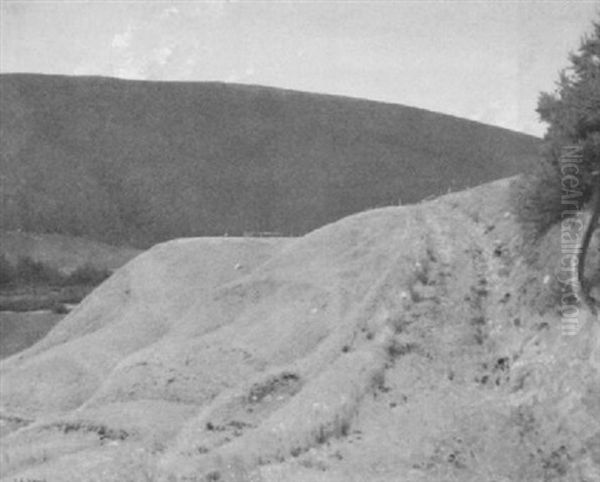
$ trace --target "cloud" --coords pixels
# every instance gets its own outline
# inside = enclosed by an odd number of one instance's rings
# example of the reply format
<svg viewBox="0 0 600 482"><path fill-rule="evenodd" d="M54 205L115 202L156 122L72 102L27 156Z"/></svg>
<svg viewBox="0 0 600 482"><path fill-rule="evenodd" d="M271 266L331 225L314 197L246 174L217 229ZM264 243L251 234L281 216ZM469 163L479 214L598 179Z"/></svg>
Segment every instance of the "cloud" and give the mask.
<svg viewBox="0 0 600 482"><path fill-rule="evenodd" d="M253 65L249 65L242 69L231 71L229 75L225 78L225 82L232 83L242 83L251 79L255 75L256 71Z"/></svg>
<svg viewBox="0 0 600 482"><path fill-rule="evenodd" d="M215 20L225 13L225 2L188 5L164 5L147 11L146 15L140 16L109 38L109 63L107 67L111 75L129 78L167 80L172 79L193 78L200 62L204 62L218 54L208 48L216 42L213 38Z"/></svg>
<svg viewBox="0 0 600 482"><path fill-rule="evenodd" d="M178 15L180 11L177 7L173 6L171 6L162 11L160 15L161 17L165 18Z"/></svg>
<svg viewBox="0 0 600 482"><path fill-rule="evenodd" d="M204 2L196 6L195 12L198 16L203 17L208 17L213 19L217 19L223 17L226 13L227 6L233 2L226 0L222 0L218 1Z"/></svg>
<svg viewBox="0 0 600 482"><path fill-rule="evenodd" d="M158 48L154 50L154 60L158 65L164 66L172 55L173 53L173 48L168 46L164 46Z"/></svg>
<svg viewBox="0 0 600 482"><path fill-rule="evenodd" d="M119 49L125 49L129 47L131 43L132 39L133 29L132 25L128 25L128 26L125 32L119 34L119 33L115 34L110 45L114 48Z"/></svg>
<svg viewBox="0 0 600 482"><path fill-rule="evenodd" d="M521 128L519 116L519 106L516 98L508 96L502 99L497 98L489 101L477 108L473 108L458 114L470 119L487 124L494 125L510 129L517 130Z"/></svg>
<svg viewBox="0 0 600 482"><path fill-rule="evenodd" d="M112 43L111 41L111 46L115 48L125 48L129 46L130 41L130 37L125 34L116 34L113 38Z"/></svg>

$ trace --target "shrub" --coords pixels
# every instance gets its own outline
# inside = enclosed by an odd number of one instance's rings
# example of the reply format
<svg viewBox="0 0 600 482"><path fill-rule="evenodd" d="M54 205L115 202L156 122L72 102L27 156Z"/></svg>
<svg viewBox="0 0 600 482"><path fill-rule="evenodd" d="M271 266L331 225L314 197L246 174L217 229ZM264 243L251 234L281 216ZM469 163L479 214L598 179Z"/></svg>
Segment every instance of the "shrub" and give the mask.
<svg viewBox="0 0 600 482"><path fill-rule="evenodd" d="M97 268L88 263L78 268L67 276L57 269L42 262L34 260L30 257L20 257L15 267L11 264L3 254L0 258L0 285L18 284L19 285L47 285L62 286L66 287L83 285L90 286L94 286L99 284L111 275L110 270Z"/></svg>
<svg viewBox="0 0 600 482"><path fill-rule="evenodd" d="M64 304L57 301L52 304L51 311L55 314L67 314L70 312L69 311L68 307Z"/></svg>
<svg viewBox="0 0 600 482"><path fill-rule="evenodd" d="M547 163L543 162L536 166L533 171L515 182L512 187L512 197L515 207L515 213L518 221L530 241L535 241L544 234L555 224L560 221L562 212L560 180L557 175L557 171Z"/></svg>

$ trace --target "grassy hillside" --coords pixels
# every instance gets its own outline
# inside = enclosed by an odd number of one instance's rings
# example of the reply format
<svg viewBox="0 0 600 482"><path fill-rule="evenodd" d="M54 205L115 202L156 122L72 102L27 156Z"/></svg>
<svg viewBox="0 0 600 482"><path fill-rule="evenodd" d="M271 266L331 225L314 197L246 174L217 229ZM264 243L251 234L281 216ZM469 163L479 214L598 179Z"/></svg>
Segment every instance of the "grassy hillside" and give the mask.
<svg viewBox="0 0 600 482"><path fill-rule="evenodd" d="M295 236L359 210L377 206L414 202L433 194L459 189L520 172L526 159L536 156L538 138L418 109L361 100L260 87L209 83L173 83L130 81L105 78L9 74L0 76L0 193L0 229L82 235L111 243L128 243L141 247L179 236L239 235L245 232L272 231Z"/></svg>

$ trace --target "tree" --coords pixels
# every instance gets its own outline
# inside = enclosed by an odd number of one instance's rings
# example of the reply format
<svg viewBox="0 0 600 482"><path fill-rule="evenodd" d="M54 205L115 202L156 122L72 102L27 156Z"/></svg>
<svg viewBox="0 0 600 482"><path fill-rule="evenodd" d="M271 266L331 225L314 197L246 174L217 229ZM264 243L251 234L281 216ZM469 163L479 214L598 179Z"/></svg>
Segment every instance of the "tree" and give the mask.
<svg viewBox="0 0 600 482"><path fill-rule="evenodd" d="M570 65L560 73L556 91L552 93L542 93L539 98L537 111L542 121L546 122L549 126L545 136L544 161L539 168L537 181L531 186L530 205L534 205L534 217L538 223L537 228L539 234L562 219L589 206L592 213L582 239L578 262L578 280L585 299L590 302L589 287L586 282L584 273L586 256L593 233L597 228L600 215L600 22L594 22L592 33L584 36L577 52L571 53L569 57ZM571 194L577 198L577 210L565 209L565 173L564 158L565 148L575 148L579 155L576 167L568 171L569 175L577 177L569 179L569 186L573 188Z"/></svg>
<svg viewBox="0 0 600 482"><path fill-rule="evenodd" d="M580 145L585 152L581 175L584 203L590 199L596 183L593 179L592 173L600 168L600 23L594 23L593 33L583 38L578 52L570 54L570 66L560 74L556 92L552 93L542 93L539 98L537 111L542 121L548 123L549 127L545 136L546 146L546 159L557 166L563 147L570 145Z"/></svg>

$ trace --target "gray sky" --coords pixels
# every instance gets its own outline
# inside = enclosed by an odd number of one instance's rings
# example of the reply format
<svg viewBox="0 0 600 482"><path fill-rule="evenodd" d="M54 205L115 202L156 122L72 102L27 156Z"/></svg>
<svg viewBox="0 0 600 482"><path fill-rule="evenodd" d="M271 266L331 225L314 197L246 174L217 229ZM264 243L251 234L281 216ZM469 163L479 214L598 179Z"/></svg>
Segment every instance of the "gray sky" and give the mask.
<svg viewBox="0 0 600 482"><path fill-rule="evenodd" d="M124 78L162 80L213 80L266 85L372 99L420 107L542 136L545 127L538 122L535 110L539 91L552 91L560 69L567 65L567 53L574 50L600 10L600 1L416 1L287 1L170 1L25 1L1 0L0 71L114 76Z"/></svg>

